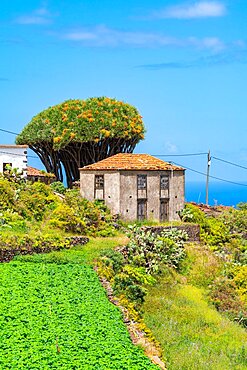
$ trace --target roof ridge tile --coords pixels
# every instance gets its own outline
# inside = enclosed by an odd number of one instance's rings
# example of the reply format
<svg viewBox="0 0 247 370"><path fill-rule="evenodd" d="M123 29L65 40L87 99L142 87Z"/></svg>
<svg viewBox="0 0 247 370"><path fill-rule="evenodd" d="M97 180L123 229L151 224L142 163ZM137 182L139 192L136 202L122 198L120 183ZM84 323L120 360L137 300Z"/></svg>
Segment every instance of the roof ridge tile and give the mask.
<svg viewBox="0 0 247 370"><path fill-rule="evenodd" d="M173 165L158 158L154 157L149 154L119 153L118 154L111 156L100 161L86 166L80 169L81 171L86 170L184 170L184 168L177 166Z"/></svg>

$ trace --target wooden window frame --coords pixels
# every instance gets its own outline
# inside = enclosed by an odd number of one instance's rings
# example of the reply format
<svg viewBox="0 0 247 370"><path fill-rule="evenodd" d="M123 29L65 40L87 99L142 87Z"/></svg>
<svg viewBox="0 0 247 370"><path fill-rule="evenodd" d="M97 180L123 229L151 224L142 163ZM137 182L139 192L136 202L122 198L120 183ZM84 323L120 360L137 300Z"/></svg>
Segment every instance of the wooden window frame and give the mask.
<svg viewBox="0 0 247 370"><path fill-rule="evenodd" d="M137 177L137 190L147 190L147 175L145 174L138 174ZM143 184L139 183L143 180Z"/></svg>
<svg viewBox="0 0 247 370"><path fill-rule="evenodd" d="M98 190L104 190L104 175L95 175L95 181L94 183L95 191Z"/></svg>
<svg viewBox="0 0 247 370"><path fill-rule="evenodd" d="M160 175L160 190L169 190L169 175Z"/></svg>

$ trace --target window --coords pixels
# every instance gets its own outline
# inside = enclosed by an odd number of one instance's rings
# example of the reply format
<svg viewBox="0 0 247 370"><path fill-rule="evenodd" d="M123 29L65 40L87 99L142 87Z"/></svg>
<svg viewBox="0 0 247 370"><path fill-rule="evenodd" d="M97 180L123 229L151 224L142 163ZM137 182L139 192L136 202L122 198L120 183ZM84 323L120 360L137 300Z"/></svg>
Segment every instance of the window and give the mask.
<svg viewBox="0 0 247 370"><path fill-rule="evenodd" d="M104 175L95 175L95 190L103 190L104 188Z"/></svg>
<svg viewBox="0 0 247 370"><path fill-rule="evenodd" d="M161 190L165 190L169 189L169 177L166 175L161 175L160 178L160 188Z"/></svg>
<svg viewBox="0 0 247 370"><path fill-rule="evenodd" d="M138 175L137 178L137 189L140 190L146 190L147 186L147 176L145 175Z"/></svg>

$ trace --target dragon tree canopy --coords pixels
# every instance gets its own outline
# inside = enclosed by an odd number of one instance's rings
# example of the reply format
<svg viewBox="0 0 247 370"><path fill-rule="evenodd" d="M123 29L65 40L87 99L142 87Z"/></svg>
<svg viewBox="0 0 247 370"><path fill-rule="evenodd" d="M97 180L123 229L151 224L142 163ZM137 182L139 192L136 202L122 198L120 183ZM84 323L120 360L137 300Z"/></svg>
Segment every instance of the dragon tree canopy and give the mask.
<svg viewBox="0 0 247 370"><path fill-rule="evenodd" d="M144 138L145 130L141 116L135 107L123 102L112 98L104 97L90 98L86 100L68 100L60 104L50 107L36 115L32 119L23 129L16 139L16 144L26 144L37 154L46 168L47 172L54 173L58 181L63 181L63 172L65 172L68 186L72 186L72 182L79 180L79 168L96 162L118 153L132 153L137 143Z"/></svg>

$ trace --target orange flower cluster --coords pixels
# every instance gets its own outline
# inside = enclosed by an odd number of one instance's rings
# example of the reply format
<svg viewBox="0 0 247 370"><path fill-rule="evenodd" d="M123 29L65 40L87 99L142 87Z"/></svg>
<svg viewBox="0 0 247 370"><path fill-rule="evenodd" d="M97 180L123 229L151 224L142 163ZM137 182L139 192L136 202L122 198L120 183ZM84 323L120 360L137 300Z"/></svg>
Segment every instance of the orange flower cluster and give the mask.
<svg viewBox="0 0 247 370"><path fill-rule="evenodd" d="M54 143L58 143L61 142L61 137L56 137L53 139Z"/></svg>
<svg viewBox="0 0 247 370"><path fill-rule="evenodd" d="M101 129L100 131L102 135L102 136L107 137L109 137L111 133L110 131L105 129Z"/></svg>

